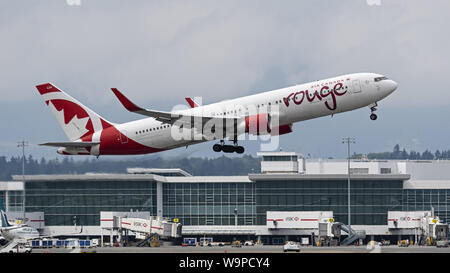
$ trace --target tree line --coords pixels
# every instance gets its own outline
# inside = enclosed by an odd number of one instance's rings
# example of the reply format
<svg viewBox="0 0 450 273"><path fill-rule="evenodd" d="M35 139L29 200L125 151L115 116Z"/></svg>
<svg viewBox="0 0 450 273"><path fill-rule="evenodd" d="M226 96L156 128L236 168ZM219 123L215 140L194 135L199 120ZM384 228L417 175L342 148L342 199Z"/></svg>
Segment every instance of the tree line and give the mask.
<svg viewBox="0 0 450 273"><path fill-rule="evenodd" d="M119 160L99 160L95 158L90 158L83 160L75 160L71 157L66 157L49 160L42 158L38 160L29 155L25 161L25 174L82 174L87 172L108 173L126 173L126 169L135 167L146 168L179 168L193 175L197 175L201 176L208 175L244 175L253 172L260 172L260 158L247 155L240 157L231 158L223 156L216 158L186 158L166 159L157 157L134 158ZM0 181L8 181L12 179L11 175L18 175L22 174L22 157L12 157L8 159L4 156L0 156Z"/></svg>
<svg viewBox="0 0 450 273"><path fill-rule="evenodd" d="M159 157L145 157L116 160L99 160L95 158L88 158L84 160L75 160L71 157L56 158L49 160L42 158L38 160L29 155L25 161L25 174L82 174L88 172L111 173L126 173L126 169L134 167L149 168L180 168L194 175L202 176L207 175L245 175L249 173L260 172L260 158L247 155L231 158L224 156L216 158L202 158L198 157L167 159ZM422 153L414 151L408 152L397 144L391 152L370 153L366 155L360 154L353 154L352 159L360 159L366 157L367 159L402 160L427 160L450 159L450 150L436 151L433 153L427 149ZM0 181L10 181L13 175L20 175L22 172L22 157L12 157L8 159L4 156L0 156Z"/></svg>
<svg viewBox="0 0 450 273"><path fill-rule="evenodd" d="M392 152L367 153L367 155L359 154L354 153L351 158L355 159L359 159L365 156L369 159L398 160L446 160L450 159L450 150L442 150L444 151L436 150L434 153L428 150L428 149L421 153L413 150L407 152L405 148L401 149L399 144L394 146L394 147Z"/></svg>

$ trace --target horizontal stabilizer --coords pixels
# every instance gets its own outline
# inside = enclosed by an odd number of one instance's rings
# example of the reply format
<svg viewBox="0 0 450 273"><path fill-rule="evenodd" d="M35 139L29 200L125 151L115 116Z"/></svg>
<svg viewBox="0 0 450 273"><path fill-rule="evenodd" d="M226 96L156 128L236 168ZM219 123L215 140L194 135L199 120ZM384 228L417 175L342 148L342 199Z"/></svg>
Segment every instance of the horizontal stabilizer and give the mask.
<svg viewBox="0 0 450 273"><path fill-rule="evenodd" d="M45 146L59 147L78 148L83 148L95 146L96 145L101 143L99 142L50 142L46 143L43 143L38 145Z"/></svg>

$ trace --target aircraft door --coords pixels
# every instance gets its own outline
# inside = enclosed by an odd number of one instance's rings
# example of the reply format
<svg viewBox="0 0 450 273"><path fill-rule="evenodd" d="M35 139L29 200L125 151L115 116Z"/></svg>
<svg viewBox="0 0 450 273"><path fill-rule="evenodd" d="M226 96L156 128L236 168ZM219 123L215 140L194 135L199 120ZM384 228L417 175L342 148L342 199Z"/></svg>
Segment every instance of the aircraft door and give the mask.
<svg viewBox="0 0 450 273"><path fill-rule="evenodd" d="M359 79L356 79L352 81L352 92L355 93L361 93L362 90L361 87Z"/></svg>

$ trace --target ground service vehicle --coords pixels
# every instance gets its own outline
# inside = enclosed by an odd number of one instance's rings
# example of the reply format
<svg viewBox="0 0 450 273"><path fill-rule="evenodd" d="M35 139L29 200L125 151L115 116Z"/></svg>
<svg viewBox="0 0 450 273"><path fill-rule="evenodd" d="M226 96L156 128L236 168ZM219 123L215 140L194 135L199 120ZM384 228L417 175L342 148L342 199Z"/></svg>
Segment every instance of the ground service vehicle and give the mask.
<svg viewBox="0 0 450 273"><path fill-rule="evenodd" d="M255 245L253 241L246 241L244 244L244 246L254 246Z"/></svg>
<svg viewBox="0 0 450 273"><path fill-rule="evenodd" d="M32 252L32 248L26 245L22 244L16 244L15 246L11 246L11 247L6 246L6 247L0 250L0 253L30 253Z"/></svg>
<svg viewBox="0 0 450 273"><path fill-rule="evenodd" d="M240 241L236 240L237 241L233 241L232 246L233 247L242 247L242 245Z"/></svg>
<svg viewBox="0 0 450 273"><path fill-rule="evenodd" d="M288 241L284 244L283 249L283 251L286 252L291 251L300 252L300 248L298 243L292 241Z"/></svg>

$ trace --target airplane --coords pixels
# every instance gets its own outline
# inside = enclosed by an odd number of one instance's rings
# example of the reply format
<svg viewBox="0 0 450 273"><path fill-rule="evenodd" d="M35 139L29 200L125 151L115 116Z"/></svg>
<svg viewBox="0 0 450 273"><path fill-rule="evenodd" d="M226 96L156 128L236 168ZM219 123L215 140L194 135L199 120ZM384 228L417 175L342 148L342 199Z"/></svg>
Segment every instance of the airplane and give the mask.
<svg viewBox="0 0 450 273"><path fill-rule="evenodd" d="M5 211L5 207L2 198L0 198L0 240L4 240L10 243L8 244L23 243L35 239L44 239L55 238L63 236L76 235L82 234L83 230L83 226L82 225L80 231L77 231L59 234L45 235L41 235L37 229L33 227L29 226L25 224L19 224L11 225L8 220Z"/></svg>
<svg viewBox="0 0 450 273"><path fill-rule="evenodd" d="M24 224L12 225L8 222L3 202L0 198L0 220L1 222L0 233L5 240L8 241L29 240L32 239L39 238L40 236L39 232L34 228Z"/></svg>
<svg viewBox="0 0 450 273"><path fill-rule="evenodd" d="M61 90L51 83L46 83L35 86L58 121L70 141L58 142L47 142L39 145L58 147L57 153L65 155L132 155L154 153L208 141L219 141L212 146L215 152L235 153L242 154L245 147L237 145L242 136L276 136L291 133L293 123L325 116L332 116L336 114L369 106L371 120L377 120L376 112L379 101L385 98L397 89L397 83L383 75L374 73L354 73L321 80L205 105L201 105L191 98L185 98L191 107L168 112L142 108L131 101L116 88L110 88L120 102L128 111L145 116L146 118L119 124L108 121ZM233 145L226 145L224 140L232 141Z"/></svg>

